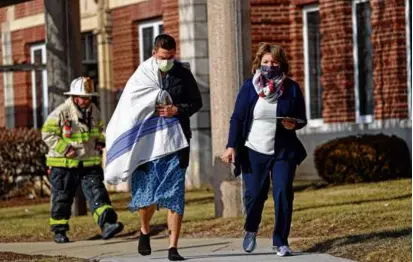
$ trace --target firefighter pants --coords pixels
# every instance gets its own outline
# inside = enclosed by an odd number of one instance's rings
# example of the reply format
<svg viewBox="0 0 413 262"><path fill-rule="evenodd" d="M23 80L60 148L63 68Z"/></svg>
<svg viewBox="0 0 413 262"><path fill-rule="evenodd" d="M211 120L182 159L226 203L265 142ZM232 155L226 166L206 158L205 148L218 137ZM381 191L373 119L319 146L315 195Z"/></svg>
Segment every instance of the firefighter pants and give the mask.
<svg viewBox="0 0 413 262"><path fill-rule="evenodd" d="M52 202L50 224L51 230L55 232L60 231L65 231L69 230L68 220L69 220L71 213L71 208L77 188L80 184L85 197L89 204L90 210L93 216L94 221L103 229L103 226L106 222L111 223L115 223L117 220L117 215L111 206L109 195L103 183L103 169L99 166L94 166L90 167L69 168L53 167L51 170Z"/></svg>

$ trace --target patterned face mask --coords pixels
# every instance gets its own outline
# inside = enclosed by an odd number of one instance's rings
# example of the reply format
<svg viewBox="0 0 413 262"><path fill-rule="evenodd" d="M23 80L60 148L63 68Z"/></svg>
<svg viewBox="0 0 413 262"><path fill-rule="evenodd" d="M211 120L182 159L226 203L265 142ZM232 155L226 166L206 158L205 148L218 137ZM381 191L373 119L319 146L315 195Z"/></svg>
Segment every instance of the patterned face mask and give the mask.
<svg viewBox="0 0 413 262"><path fill-rule="evenodd" d="M260 71L261 69L261 74L267 79L271 79L278 78L283 76L283 72L281 70L280 66L273 66L261 65Z"/></svg>
<svg viewBox="0 0 413 262"><path fill-rule="evenodd" d="M174 59L165 60L157 59L157 61L159 68L162 72L167 72L172 69L172 68L174 64Z"/></svg>

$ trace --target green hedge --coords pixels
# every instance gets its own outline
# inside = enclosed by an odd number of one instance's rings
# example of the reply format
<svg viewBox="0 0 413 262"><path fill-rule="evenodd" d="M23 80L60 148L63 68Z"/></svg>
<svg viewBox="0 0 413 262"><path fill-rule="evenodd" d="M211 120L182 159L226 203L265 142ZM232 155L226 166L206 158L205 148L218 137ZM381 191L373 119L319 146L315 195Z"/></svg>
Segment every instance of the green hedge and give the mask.
<svg viewBox="0 0 413 262"><path fill-rule="evenodd" d="M330 141L316 148L314 152L314 159L316 168L320 177L329 183L339 184L346 183L353 183L379 181L404 177L411 177L411 163L409 150L405 141L395 136L388 136L381 134L376 135L372 135L352 136L340 138Z"/></svg>
<svg viewBox="0 0 413 262"><path fill-rule="evenodd" d="M21 128L17 129L0 129L0 196L8 192L15 182L17 176L37 176L47 174L47 167L45 163L45 155L48 150L47 145L41 140L41 131L34 129L26 129Z"/></svg>

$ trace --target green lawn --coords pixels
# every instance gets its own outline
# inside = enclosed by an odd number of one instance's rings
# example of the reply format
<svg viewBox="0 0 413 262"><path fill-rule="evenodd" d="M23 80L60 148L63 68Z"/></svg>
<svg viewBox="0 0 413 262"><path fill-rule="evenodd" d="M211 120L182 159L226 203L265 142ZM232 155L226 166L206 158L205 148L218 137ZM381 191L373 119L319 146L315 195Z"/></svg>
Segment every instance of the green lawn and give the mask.
<svg viewBox="0 0 413 262"><path fill-rule="evenodd" d="M309 252L324 252L360 261L411 261L411 253L412 237L411 232L412 204L411 200L412 192L410 179L405 179L376 183L338 186L316 187L310 184L297 182L295 186L295 196L293 220L291 234L291 238L300 238L291 244L293 249ZM187 202L182 230L184 237L216 237L221 236L242 237L243 217L230 219L214 218L213 192L207 190L187 192ZM48 241L52 238L48 228L49 210L49 204L38 204L38 205L7 208L0 208L0 227L2 231L0 238L0 242L39 241ZM118 212L121 221L125 223L125 229L123 235L135 236L139 227L139 220L137 215L126 210L130 194L112 194L113 205ZM69 235L72 240L82 240L91 238L99 234L99 228L94 224L91 215L83 217L75 217L70 220L71 229ZM270 196L266 204L259 233L260 237L270 237L273 229L273 204ZM162 209L153 218L154 231L160 234L166 234L166 210Z"/></svg>

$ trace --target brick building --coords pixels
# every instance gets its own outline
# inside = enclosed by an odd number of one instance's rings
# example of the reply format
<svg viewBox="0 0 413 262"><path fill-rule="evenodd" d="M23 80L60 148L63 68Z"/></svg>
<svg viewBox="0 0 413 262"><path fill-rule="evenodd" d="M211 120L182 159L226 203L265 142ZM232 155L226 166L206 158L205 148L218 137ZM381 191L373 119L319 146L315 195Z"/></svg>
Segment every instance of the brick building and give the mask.
<svg viewBox="0 0 413 262"><path fill-rule="evenodd" d="M411 2L410 0L250 0L251 38L254 53L260 41L276 42L287 50L291 67L291 77L299 83L305 93L309 125L299 133L309 153L308 157L299 170L300 175L315 176L312 153L316 146L335 137L363 133L383 133L394 134L406 140L411 151ZM207 0L108 0L112 42L113 96L117 95L140 62L150 57L153 39L158 33L167 32L178 41L178 58L189 63L200 87L205 107L192 119L194 138L189 180L188 185L197 185L210 182L211 169L211 137L210 127ZM0 9L1 38L0 55L2 64L25 63L44 63L46 54L43 0L34 0ZM0 73L0 127L40 127L49 109L48 104L47 75L45 71ZM95 0L80 0L82 41L82 71L97 81L101 61L96 50L96 31L98 27L97 4Z"/></svg>

